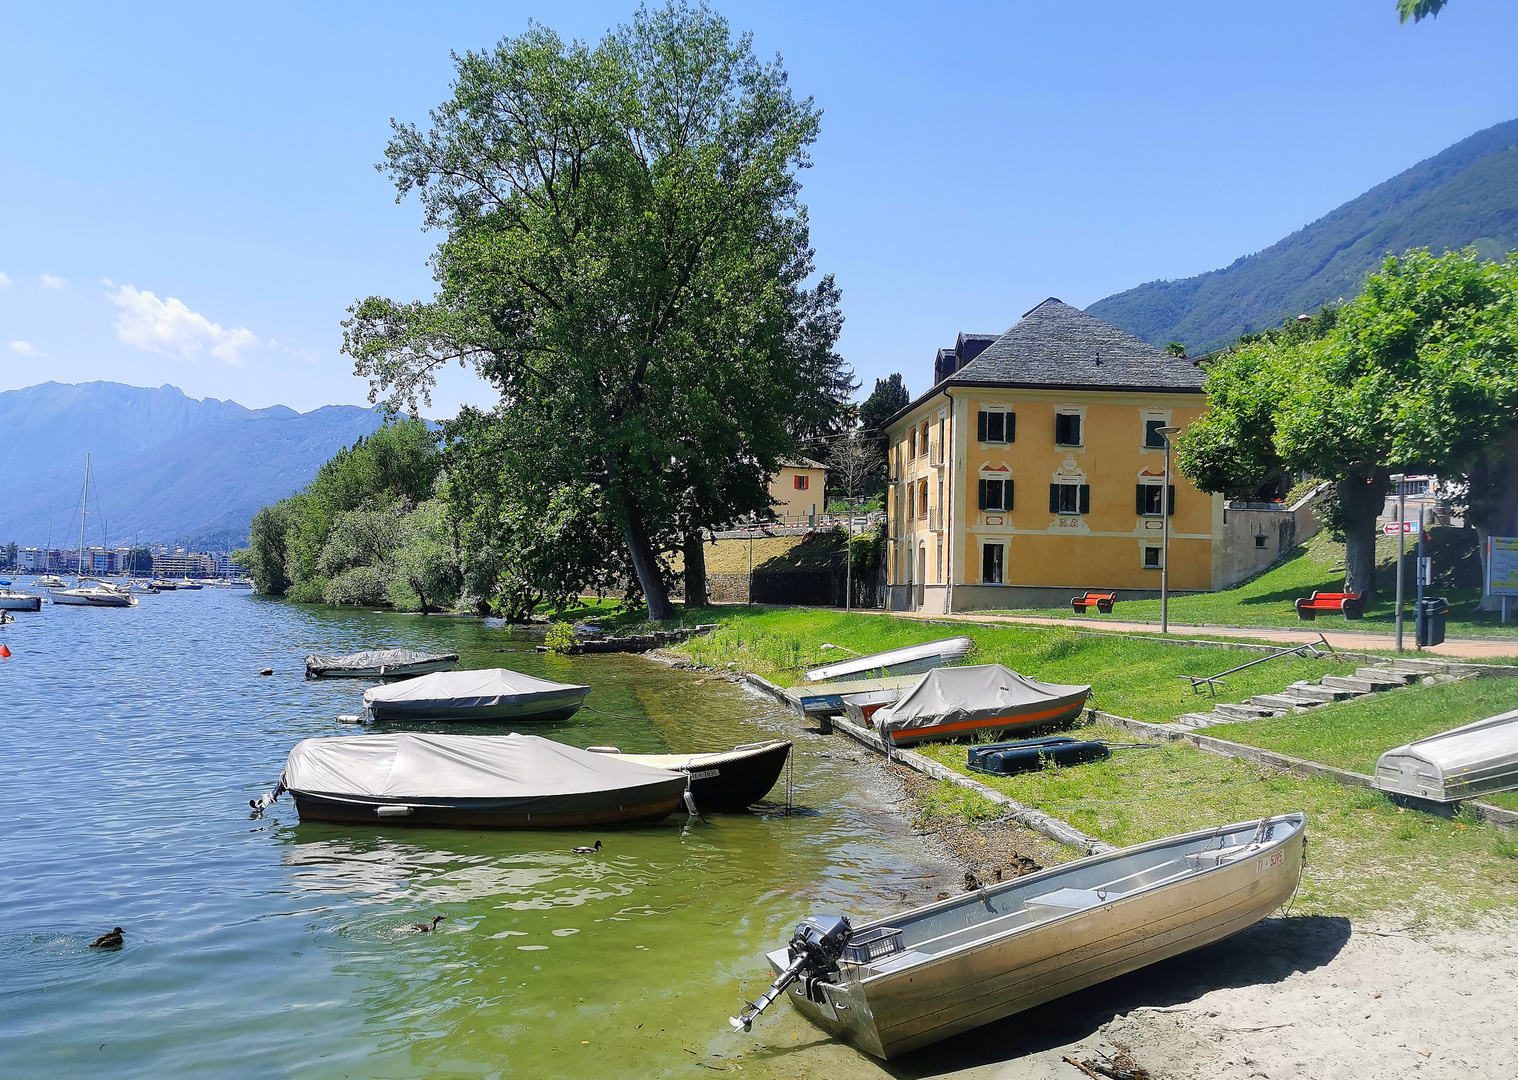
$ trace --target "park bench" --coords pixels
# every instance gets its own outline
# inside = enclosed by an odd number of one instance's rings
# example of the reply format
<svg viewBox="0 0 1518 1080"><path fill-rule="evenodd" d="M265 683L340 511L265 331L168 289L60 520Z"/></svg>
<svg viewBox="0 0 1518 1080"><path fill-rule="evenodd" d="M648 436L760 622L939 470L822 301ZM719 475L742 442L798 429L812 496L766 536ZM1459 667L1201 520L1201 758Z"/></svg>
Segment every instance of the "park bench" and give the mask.
<svg viewBox="0 0 1518 1080"><path fill-rule="evenodd" d="M1363 600L1361 594L1319 592L1315 591L1310 598L1299 598L1294 602L1299 619L1309 621L1314 620L1319 611L1342 613L1346 619L1359 620L1363 615Z"/></svg>
<svg viewBox="0 0 1518 1080"><path fill-rule="evenodd" d="M1082 596L1072 598L1071 602L1072 610L1079 615L1094 605L1100 613L1111 613L1116 598L1115 593L1101 593L1089 591Z"/></svg>

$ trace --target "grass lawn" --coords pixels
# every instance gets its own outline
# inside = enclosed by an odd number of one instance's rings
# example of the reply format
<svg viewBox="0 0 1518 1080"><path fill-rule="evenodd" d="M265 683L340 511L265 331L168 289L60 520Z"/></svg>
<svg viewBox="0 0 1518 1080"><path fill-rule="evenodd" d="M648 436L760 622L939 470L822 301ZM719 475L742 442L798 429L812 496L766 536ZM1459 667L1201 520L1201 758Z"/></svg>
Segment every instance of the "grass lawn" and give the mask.
<svg viewBox="0 0 1518 1080"><path fill-rule="evenodd" d="M1377 581L1381 596L1357 623L1336 615L1320 614L1315 623L1302 623L1295 614L1294 600L1317 591L1342 591L1344 584L1344 546L1321 534L1304 544L1291 558L1241 585L1227 591L1171 597L1170 612L1171 623L1199 625L1313 627L1389 632L1394 630L1396 537L1379 536ZM1502 627L1499 612L1478 612L1479 590L1435 588L1433 594L1447 596L1452 608L1446 624L1448 636L1505 636L1518 638L1518 620ZM1120 601L1110 618L1155 621L1161 617L1159 600ZM1409 645L1413 638L1413 601L1417 589L1409 574L1404 619ZM1057 609L1028 609L1015 614L1076 617L1068 607ZM986 614L1008 614L1001 610Z"/></svg>
<svg viewBox="0 0 1518 1080"><path fill-rule="evenodd" d="M1518 679L1479 678L1431 687L1416 687L1317 708L1308 712L1259 721L1213 726L1201 730L1204 734L1368 774L1373 773L1379 754L1396 746L1493 715L1518 709ZM1518 810L1518 793L1510 792L1483 797L1497 804Z"/></svg>
<svg viewBox="0 0 1518 1080"><path fill-rule="evenodd" d="M1308 868L1293 909L1295 913L1360 917L1380 913L1458 923L1476 911L1518 903L1518 850L1513 837L1468 814L1454 821L1399 808L1378 793L1346 788L1327 780L1305 779L1171 743L1151 749L1115 751L1107 761L1004 778L968 772L965 744L923 744L913 749L1116 845L1125 845L1215 825L1297 810L1308 813ZM944 784L942 794L925 803L925 816L959 815L971 821L997 817L1001 811L992 803ZM1126 744L1134 741L1132 734L1096 723L1076 730L1074 734Z"/></svg>
<svg viewBox="0 0 1518 1080"><path fill-rule="evenodd" d="M1060 628L927 623L878 615L847 614L831 609L780 609L731 606L696 610L683 616L684 623L719 622L716 632L687 641L677 649L699 663L716 667L732 664L786 686L799 682L804 669L846 658L847 653L819 648L825 641L865 654L964 633L977 643L969 663L999 663L1034 678L1054 683L1090 683L1099 708L1125 716L1165 723L1180 713L1208 707L1209 699L1197 697L1179 674L1212 675L1254 658L1253 652L1217 647L1186 647L1121 636L1083 634ZM1242 700L1253 694L1276 691L1296 680L1352 671L1356 664L1291 657L1230 676L1226 700Z"/></svg>

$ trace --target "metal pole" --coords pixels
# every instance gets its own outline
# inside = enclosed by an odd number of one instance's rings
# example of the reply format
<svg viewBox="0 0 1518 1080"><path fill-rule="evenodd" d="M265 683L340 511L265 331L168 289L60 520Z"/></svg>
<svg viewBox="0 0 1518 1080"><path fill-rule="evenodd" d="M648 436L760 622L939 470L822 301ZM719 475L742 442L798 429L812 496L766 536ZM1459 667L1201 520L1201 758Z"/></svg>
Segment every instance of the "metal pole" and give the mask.
<svg viewBox="0 0 1518 1080"><path fill-rule="evenodd" d="M1419 530L1418 553L1417 594L1418 605L1417 609L1418 617L1422 617L1425 592L1425 585L1424 560L1426 556L1426 535L1424 517L1426 503L1420 500L1418 524Z"/></svg>
<svg viewBox="0 0 1518 1080"><path fill-rule="evenodd" d="M845 610L847 614L851 611L852 551L851 547L852 529L852 497L846 504L848 508L848 515L846 523L845 538L846 583Z"/></svg>
<svg viewBox="0 0 1518 1080"><path fill-rule="evenodd" d="M749 527L749 563L747 589L747 604L752 605L753 544L754 539L752 530L754 526L751 520Z"/></svg>
<svg viewBox="0 0 1518 1080"><path fill-rule="evenodd" d="M1398 551L1396 582L1396 650L1399 654L1404 651L1404 586L1405 536L1404 526L1405 516L1405 494L1402 478L1398 477L1398 511L1397 515Z"/></svg>

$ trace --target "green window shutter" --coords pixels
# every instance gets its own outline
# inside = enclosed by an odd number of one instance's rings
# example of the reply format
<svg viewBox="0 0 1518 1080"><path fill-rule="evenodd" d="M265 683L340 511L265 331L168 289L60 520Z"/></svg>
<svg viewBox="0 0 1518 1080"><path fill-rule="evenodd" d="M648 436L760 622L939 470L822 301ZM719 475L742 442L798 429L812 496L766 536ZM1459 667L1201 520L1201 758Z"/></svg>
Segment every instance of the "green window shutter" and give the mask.
<svg viewBox="0 0 1518 1080"><path fill-rule="evenodd" d="M1006 431L1005 436L1008 443L1015 442L1016 430L1016 412L1010 412L1006 414Z"/></svg>
<svg viewBox="0 0 1518 1080"><path fill-rule="evenodd" d="M1175 493L1176 489L1174 485L1169 485L1167 491L1167 514L1172 517L1175 512Z"/></svg>
<svg viewBox="0 0 1518 1080"><path fill-rule="evenodd" d="M987 508L988 482L986 479L979 479L979 509L983 510Z"/></svg>
<svg viewBox="0 0 1518 1080"><path fill-rule="evenodd" d="M1049 509L1051 513L1057 513L1059 510L1059 484L1051 484L1049 490Z"/></svg>
<svg viewBox="0 0 1518 1080"><path fill-rule="evenodd" d="M1136 514L1143 515L1146 511L1146 485L1139 483L1136 487Z"/></svg>
<svg viewBox="0 0 1518 1080"><path fill-rule="evenodd" d="M977 440L980 442L985 442L987 438L987 413L984 411L979 411L977 415Z"/></svg>
<svg viewBox="0 0 1518 1080"><path fill-rule="evenodd" d="M1090 511L1090 486L1083 484L1079 486L1079 513L1087 515Z"/></svg>
<svg viewBox="0 0 1518 1080"><path fill-rule="evenodd" d="M1004 502L1003 509L1007 511L1013 510L1014 490L1014 483L1012 479L1006 479L1004 486Z"/></svg>

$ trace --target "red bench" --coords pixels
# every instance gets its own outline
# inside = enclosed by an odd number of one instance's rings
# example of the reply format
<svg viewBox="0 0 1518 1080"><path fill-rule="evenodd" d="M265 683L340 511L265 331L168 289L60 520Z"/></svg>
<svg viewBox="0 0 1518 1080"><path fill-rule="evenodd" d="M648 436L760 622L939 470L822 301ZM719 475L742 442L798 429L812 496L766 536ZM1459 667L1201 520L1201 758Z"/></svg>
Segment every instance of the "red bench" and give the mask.
<svg viewBox="0 0 1518 1080"><path fill-rule="evenodd" d="M1309 621L1315 619L1317 612L1321 611L1342 613L1346 619L1359 620L1363 615L1363 600L1361 594L1314 592L1310 598L1299 598L1294 602L1299 619Z"/></svg>
<svg viewBox="0 0 1518 1080"><path fill-rule="evenodd" d="M1100 613L1111 613L1116 598L1115 593L1099 593L1089 591L1082 596L1072 598L1071 605L1074 613L1079 614L1094 605Z"/></svg>

